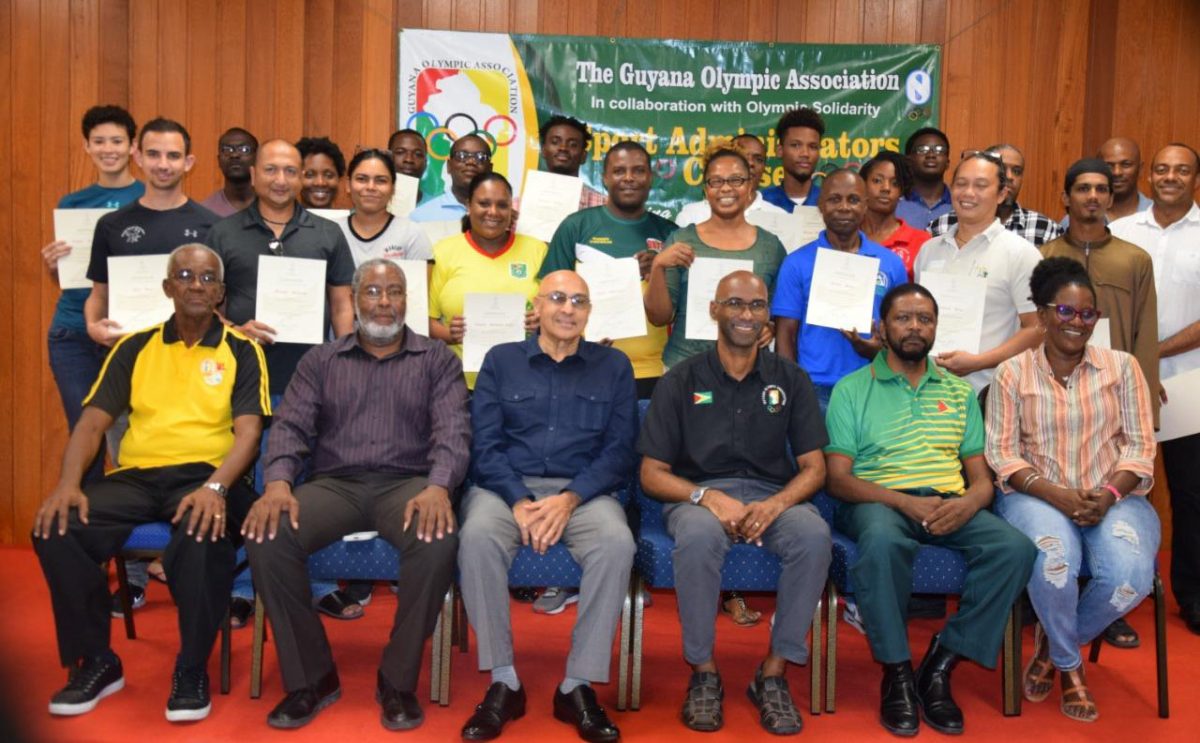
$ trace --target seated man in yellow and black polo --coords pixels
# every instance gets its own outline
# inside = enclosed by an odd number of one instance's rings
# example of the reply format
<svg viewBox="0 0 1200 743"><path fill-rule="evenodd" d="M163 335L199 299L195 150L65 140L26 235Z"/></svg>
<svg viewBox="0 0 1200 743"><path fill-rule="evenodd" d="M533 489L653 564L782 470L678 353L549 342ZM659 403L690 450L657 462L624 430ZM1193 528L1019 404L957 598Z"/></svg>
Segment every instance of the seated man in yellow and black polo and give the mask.
<svg viewBox="0 0 1200 743"><path fill-rule="evenodd" d="M263 417L270 414L265 358L256 343L223 324L214 310L224 298L223 267L217 254L201 244L187 244L172 251L162 290L174 300L175 312L166 322L120 338L107 358L68 443L58 485L37 510L32 540L51 591L61 663L70 669L68 684L50 699L49 712L56 715L82 715L125 685L121 663L111 649L108 582L105 565L122 547L135 524L170 520L174 528L163 561L171 593L178 607L181 643L165 715L170 722L203 720L211 709L206 664L227 606L235 564L234 536L255 495L242 478L257 454ZM80 481L114 419L128 408L129 426L121 441L121 467L81 490Z"/></svg>

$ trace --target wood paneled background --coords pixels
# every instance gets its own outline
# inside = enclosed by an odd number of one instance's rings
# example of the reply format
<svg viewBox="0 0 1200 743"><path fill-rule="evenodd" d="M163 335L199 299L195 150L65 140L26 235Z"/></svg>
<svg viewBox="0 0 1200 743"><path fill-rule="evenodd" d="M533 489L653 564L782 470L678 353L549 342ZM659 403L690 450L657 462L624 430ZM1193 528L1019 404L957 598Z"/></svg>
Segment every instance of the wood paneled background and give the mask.
<svg viewBox="0 0 1200 743"><path fill-rule="evenodd" d="M942 122L956 150L1004 141L1023 147L1029 164L1022 203L1059 216L1058 192L1065 167L1114 133L1135 137L1147 153L1173 139L1200 145L1200 5L1193 0L688 0L654 2L650 0L0 0L0 79L7 88L0 102L0 543L25 543L35 507L56 481L66 428L46 357L46 333L58 291L43 269L38 249L52 238L52 208L62 194L89 184L93 168L80 147L79 117L93 103L115 103L128 107L139 122L160 114L183 121L191 131L199 160L187 183L190 194L202 198L220 183L215 161L216 138L229 125L245 126L261 138L327 134L349 151L357 144L383 144L396 122L397 30L407 27L530 33L793 42L933 43L943 46Z"/></svg>

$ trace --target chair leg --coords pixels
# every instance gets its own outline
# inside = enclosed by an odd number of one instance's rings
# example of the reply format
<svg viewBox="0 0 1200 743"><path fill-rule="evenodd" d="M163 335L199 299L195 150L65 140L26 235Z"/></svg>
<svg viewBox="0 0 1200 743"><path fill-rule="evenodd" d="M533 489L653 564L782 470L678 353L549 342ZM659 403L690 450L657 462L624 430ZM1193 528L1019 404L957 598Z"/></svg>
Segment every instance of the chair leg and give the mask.
<svg viewBox="0 0 1200 743"><path fill-rule="evenodd" d="M442 634L446 631L444 617L444 612L440 610L431 639L430 656L430 701L436 703L440 701L442 659L440 650L442 643Z"/></svg>
<svg viewBox="0 0 1200 743"><path fill-rule="evenodd" d="M1092 663L1098 662L1102 646L1102 637L1098 636L1091 642L1088 660Z"/></svg>
<svg viewBox="0 0 1200 743"><path fill-rule="evenodd" d="M227 609L222 625L221 632L220 659L220 694L227 695L231 692L231 642L232 628L230 615Z"/></svg>
<svg viewBox="0 0 1200 743"><path fill-rule="evenodd" d="M461 654L469 652L469 631L470 627L463 599L460 591L455 591L455 606L456 616L455 625L458 630L458 648Z"/></svg>
<svg viewBox="0 0 1200 743"><path fill-rule="evenodd" d="M440 649L441 661L441 673L438 702L440 706L448 706L450 702L451 653L453 645L451 641L455 614L455 603L458 593L455 585L452 583L443 604L442 619L444 623L449 623L451 629L443 630Z"/></svg>
<svg viewBox="0 0 1200 743"><path fill-rule="evenodd" d="M1165 719L1169 718L1169 694L1167 665L1168 657L1167 653L1166 620L1167 603L1162 582L1156 570L1153 585L1153 594L1155 606L1155 643L1158 701L1158 717Z"/></svg>
<svg viewBox="0 0 1200 743"><path fill-rule="evenodd" d="M810 652L808 661L810 670L810 713L815 716L821 714L821 678L823 633L822 624L822 618L824 611L824 600L826 594L823 590L815 608L811 626Z"/></svg>
<svg viewBox="0 0 1200 743"><path fill-rule="evenodd" d="M625 711L628 706L630 649L631 639L632 608L634 600L634 594L637 589L637 578L635 573L631 573L630 579L622 608L620 622L618 664L618 690L617 707L618 711Z"/></svg>
<svg viewBox="0 0 1200 743"><path fill-rule="evenodd" d="M643 580L638 576L636 590L633 602L633 631L631 649L631 676L630 709L635 711L640 709L641 680L643 646L643 626L645 602L645 591L648 590Z"/></svg>
<svg viewBox="0 0 1200 743"><path fill-rule="evenodd" d="M825 695L825 713L835 713L836 685L836 664L838 620L837 622L838 591L833 582L829 580L828 585L826 602L827 612L827 632Z"/></svg>
<svg viewBox="0 0 1200 743"><path fill-rule="evenodd" d="M250 698L255 699L261 698L263 654L266 637L265 618L265 607L260 596L255 597L255 612L252 645L250 689Z"/></svg>
<svg viewBox="0 0 1200 743"><path fill-rule="evenodd" d="M133 616L132 602L124 556L119 553L115 558L119 600L121 604L126 635L128 639L136 639L136 634Z"/></svg>
<svg viewBox="0 0 1200 743"><path fill-rule="evenodd" d="M1004 716L1019 716L1021 712L1022 691L1020 687L1022 650L1021 645L1021 602L1018 598L1010 609L1004 632L1001 675L1002 686L1003 712Z"/></svg>

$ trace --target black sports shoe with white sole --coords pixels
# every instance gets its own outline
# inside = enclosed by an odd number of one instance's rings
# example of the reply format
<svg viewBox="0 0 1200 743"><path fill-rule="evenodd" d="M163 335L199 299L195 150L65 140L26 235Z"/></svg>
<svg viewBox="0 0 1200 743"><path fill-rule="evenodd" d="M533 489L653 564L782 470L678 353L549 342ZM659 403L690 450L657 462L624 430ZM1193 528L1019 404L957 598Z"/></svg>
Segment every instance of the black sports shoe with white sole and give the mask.
<svg viewBox="0 0 1200 743"><path fill-rule="evenodd" d="M124 685L122 666L118 657L111 654L109 656L85 659L79 667L71 669L67 685L53 696L49 704L49 712L54 715L69 716L85 714L95 708L100 700L122 689Z"/></svg>
<svg viewBox="0 0 1200 743"><path fill-rule="evenodd" d="M201 720L207 717L211 709L208 674L204 668L184 668L177 665L173 675L172 688L165 712L166 719L171 722L188 722Z"/></svg>

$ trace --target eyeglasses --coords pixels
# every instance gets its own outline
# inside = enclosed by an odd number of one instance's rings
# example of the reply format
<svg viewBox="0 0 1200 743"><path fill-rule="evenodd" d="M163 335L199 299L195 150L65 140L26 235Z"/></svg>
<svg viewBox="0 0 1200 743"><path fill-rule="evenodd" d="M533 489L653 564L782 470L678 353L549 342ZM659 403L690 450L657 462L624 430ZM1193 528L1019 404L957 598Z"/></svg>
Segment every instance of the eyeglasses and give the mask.
<svg viewBox="0 0 1200 743"><path fill-rule="evenodd" d="M718 299L714 302L739 315L744 309L749 308L753 314L760 314L766 312L768 308L767 301L760 299L750 300L746 300L737 297L734 297L723 300Z"/></svg>
<svg viewBox="0 0 1200 743"><path fill-rule="evenodd" d="M913 151L917 154L923 155L927 154L931 154L943 155L948 153L948 147L945 145L938 145L922 144L914 147Z"/></svg>
<svg viewBox="0 0 1200 743"><path fill-rule="evenodd" d="M249 155L255 152L255 147L249 144L233 145L224 144L219 146L219 151L221 154L228 155L238 154L243 155Z"/></svg>
<svg viewBox="0 0 1200 743"><path fill-rule="evenodd" d="M368 285L361 288L361 293L370 299L377 300L381 298L386 294L389 301L396 301L405 297L406 293L405 289L397 286L381 287L377 285Z"/></svg>
<svg viewBox="0 0 1200 743"><path fill-rule="evenodd" d="M544 298L557 305L563 305L569 300L573 307L581 309L589 308L590 304L590 299L587 295L581 294L568 295L564 292L560 291L553 291L546 294L539 294L538 296Z"/></svg>
<svg viewBox="0 0 1200 743"><path fill-rule="evenodd" d="M471 161L482 164L491 161L491 155L486 152L470 152L461 150L451 153L451 158L458 162L463 163Z"/></svg>
<svg viewBox="0 0 1200 743"><path fill-rule="evenodd" d="M198 273L190 269L180 269L171 274L170 278L176 282L183 285L191 285L197 278L203 286L211 286L220 283L220 279L215 272L207 271L202 273Z"/></svg>
<svg viewBox="0 0 1200 743"><path fill-rule="evenodd" d="M739 188L749 182L750 178L742 176L727 177L729 178L715 177L710 178L705 181L706 186L713 190L718 190L727 185L733 188Z"/></svg>
<svg viewBox="0 0 1200 743"><path fill-rule="evenodd" d="M271 253L277 256L283 256L283 245L282 241L278 239L270 240L267 246Z"/></svg>
<svg viewBox="0 0 1200 743"><path fill-rule="evenodd" d="M1054 310L1058 319L1063 322L1069 322L1077 317L1081 319L1084 324L1089 325L1094 325L1100 318L1102 313L1099 309L1093 308L1076 308L1070 305L1062 304L1049 304L1044 307Z"/></svg>

